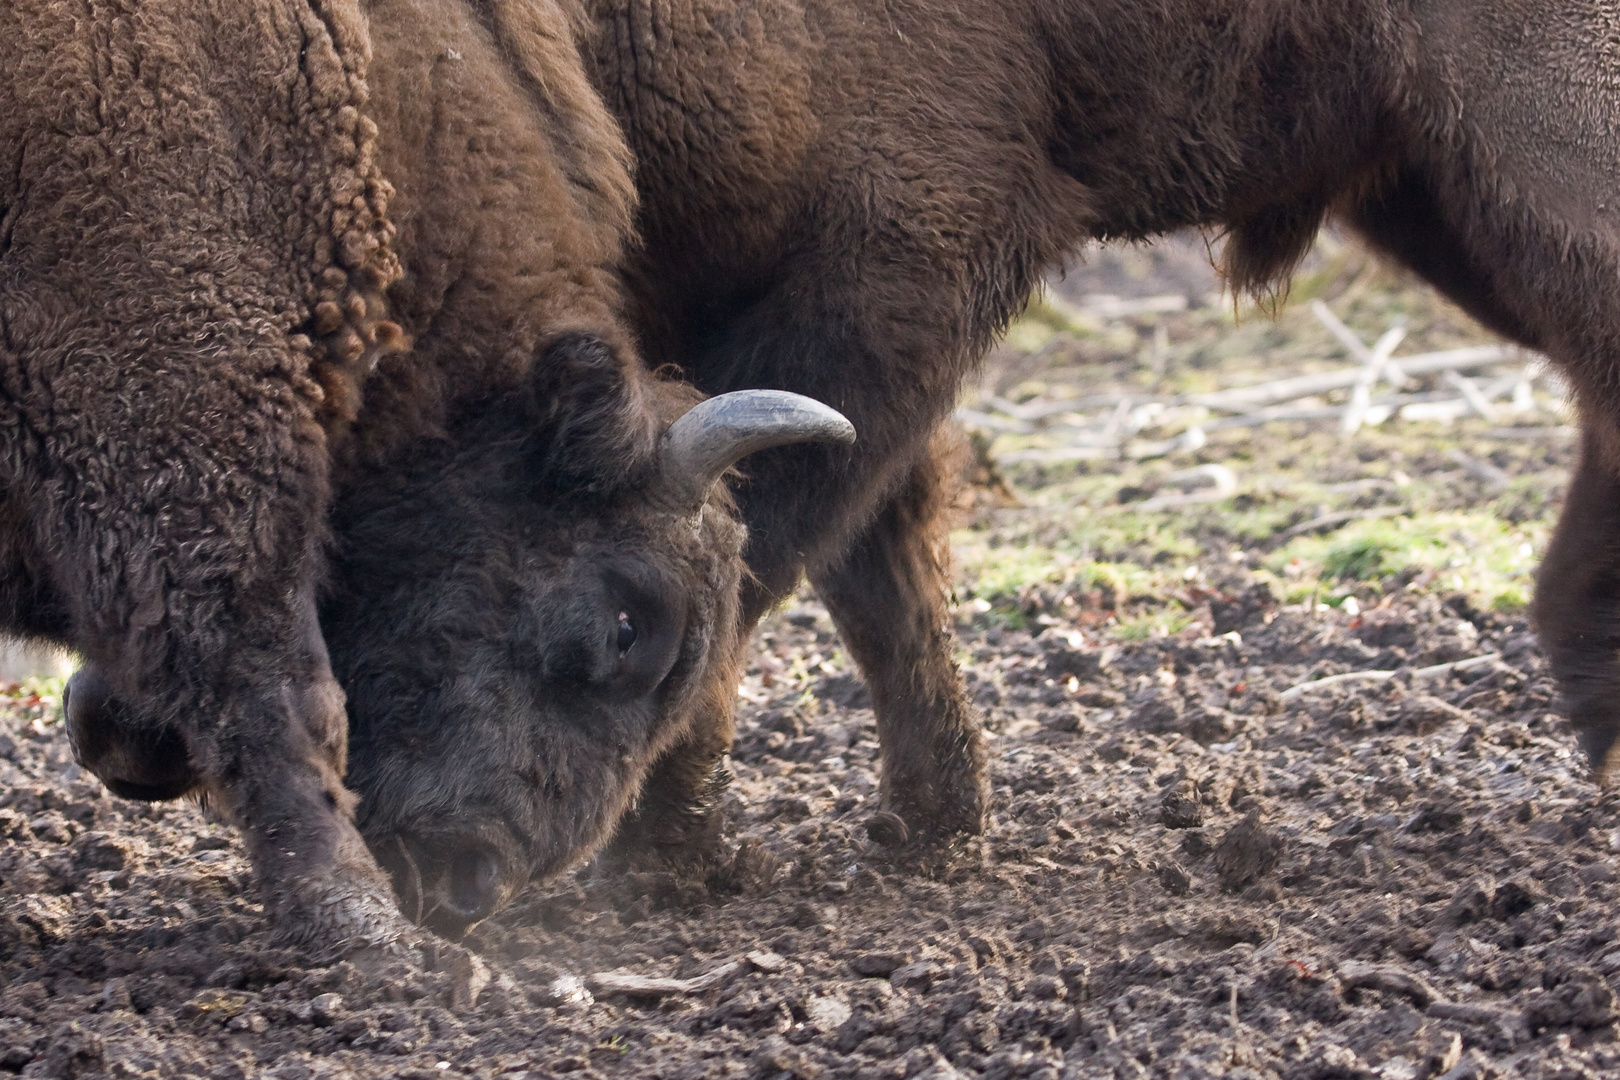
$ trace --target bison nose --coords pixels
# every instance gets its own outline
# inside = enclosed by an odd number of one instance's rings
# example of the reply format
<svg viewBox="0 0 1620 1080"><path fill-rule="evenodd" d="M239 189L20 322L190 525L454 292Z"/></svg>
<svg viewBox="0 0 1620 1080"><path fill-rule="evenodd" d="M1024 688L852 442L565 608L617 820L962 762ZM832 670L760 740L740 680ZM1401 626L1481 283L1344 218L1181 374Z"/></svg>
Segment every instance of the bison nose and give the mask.
<svg viewBox="0 0 1620 1080"><path fill-rule="evenodd" d="M200 779L191 768L184 740L174 728L141 726L114 696L111 685L94 665L87 664L74 673L64 688L63 708L69 740L77 762L94 774L115 794L125 798L155 801L177 798L196 786Z"/></svg>
<svg viewBox="0 0 1620 1080"><path fill-rule="evenodd" d="M111 687L94 666L86 665L77 669L64 686L63 706L70 736L76 749L80 744L80 738L87 737L93 739L99 730L101 718L105 717L111 696Z"/></svg>
<svg viewBox="0 0 1620 1080"><path fill-rule="evenodd" d="M486 850L474 850L458 854L450 866L444 906L469 923L485 918L495 907L500 881L499 865L495 857Z"/></svg>

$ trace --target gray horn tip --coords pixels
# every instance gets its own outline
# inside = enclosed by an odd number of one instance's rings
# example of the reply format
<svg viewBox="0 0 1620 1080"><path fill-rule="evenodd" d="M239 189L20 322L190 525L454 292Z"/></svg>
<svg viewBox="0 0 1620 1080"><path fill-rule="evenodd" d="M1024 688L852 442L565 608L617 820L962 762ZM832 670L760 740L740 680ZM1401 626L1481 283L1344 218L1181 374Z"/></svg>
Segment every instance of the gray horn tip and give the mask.
<svg viewBox="0 0 1620 1080"><path fill-rule="evenodd" d="M856 429L840 412L822 403L799 394L773 390L745 390L720 395L698 404L675 422L664 435L661 448L662 470L666 480L699 505L712 485L732 465L749 454L772 447L804 442L855 443Z"/></svg>

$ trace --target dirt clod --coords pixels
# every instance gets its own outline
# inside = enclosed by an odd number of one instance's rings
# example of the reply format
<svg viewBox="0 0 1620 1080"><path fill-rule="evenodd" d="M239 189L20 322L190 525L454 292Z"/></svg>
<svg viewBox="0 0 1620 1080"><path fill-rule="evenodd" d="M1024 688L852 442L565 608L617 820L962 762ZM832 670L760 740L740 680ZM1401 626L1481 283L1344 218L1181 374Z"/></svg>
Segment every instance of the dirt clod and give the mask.
<svg viewBox="0 0 1620 1080"><path fill-rule="evenodd" d="M1228 831L1214 848L1213 860L1222 888L1230 892L1238 891L1272 872L1283 855L1285 842L1281 836L1261 824L1260 810L1254 809Z"/></svg>

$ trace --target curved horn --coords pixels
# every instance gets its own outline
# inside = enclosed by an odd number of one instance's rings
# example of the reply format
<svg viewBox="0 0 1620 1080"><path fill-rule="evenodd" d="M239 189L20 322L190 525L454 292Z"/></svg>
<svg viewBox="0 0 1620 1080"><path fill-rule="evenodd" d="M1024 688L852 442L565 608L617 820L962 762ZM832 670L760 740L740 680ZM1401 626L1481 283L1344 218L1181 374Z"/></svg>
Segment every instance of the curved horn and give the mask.
<svg viewBox="0 0 1620 1080"><path fill-rule="evenodd" d="M663 436L660 451L662 476L673 491L690 505L701 506L714 482L735 462L755 451L777 446L810 441L854 443L856 435L853 425L840 412L810 398L789 392L769 390L746 390L723 394L700 403L674 422Z"/></svg>

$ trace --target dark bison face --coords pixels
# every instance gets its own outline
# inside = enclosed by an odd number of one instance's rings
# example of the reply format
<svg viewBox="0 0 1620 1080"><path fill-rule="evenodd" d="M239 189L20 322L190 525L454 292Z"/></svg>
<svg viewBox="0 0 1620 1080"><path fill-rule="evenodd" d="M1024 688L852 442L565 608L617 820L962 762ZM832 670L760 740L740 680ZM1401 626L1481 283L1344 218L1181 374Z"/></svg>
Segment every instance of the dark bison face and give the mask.
<svg viewBox="0 0 1620 1080"><path fill-rule="evenodd" d="M762 443L758 408L740 424L724 418L726 398L693 409L652 444L647 462L582 462L557 446L558 438L603 445L592 423L535 422L535 408L496 410L460 451L407 473L394 473L343 499L334 522L338 545L321 618L336 673L347 691L351 722L348 785L361 796L357 820L376 857L391 873L406 916L453 935L505 904L529 880L565 869L602 843L631 804L651 763L683 733L698 710L728 700L737 685L733 664L744 532L716 478L742 451L806 437L839 437L848 422L817 405L808 436L775 418L776 434Z"/></svg>
<svg viewBox="0 0 1620 1080"><path fill-rule="evenodd" d="M351 720L349 786L362 796L357 821L378 859L392 873L405 915L451 934L501 906L532 877L555 873L602 842L632 801L648 766L684 728L704 694L735 683L721 668L735 630L742 530L721 504L695 516L663 508L650 492L626 492L610 503L537 492L524 478L521 458L495 451L461 456L442 471L417 476L384 508L342 525L342 547L323 621L339 679L347 689Z"/></svg>

